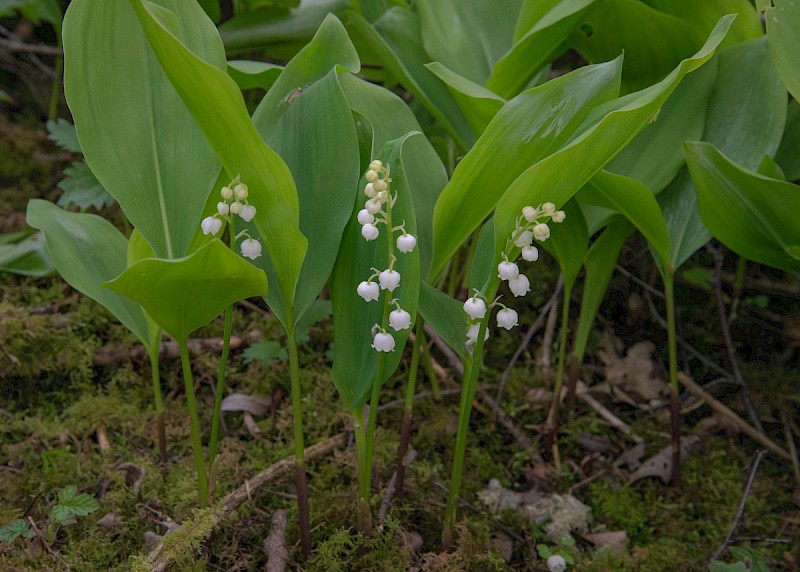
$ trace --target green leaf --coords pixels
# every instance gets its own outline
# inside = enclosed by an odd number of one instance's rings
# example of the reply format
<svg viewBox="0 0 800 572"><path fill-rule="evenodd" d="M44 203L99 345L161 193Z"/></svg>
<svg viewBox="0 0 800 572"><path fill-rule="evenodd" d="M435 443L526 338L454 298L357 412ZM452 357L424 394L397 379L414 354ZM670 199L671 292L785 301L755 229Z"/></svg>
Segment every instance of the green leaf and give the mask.
<svg viewBox="0 0 800 572"><path fill-rule="evenodd" d="M255 225L275 266L280 289L285 299L293 299L298 276L308 243L299 230L299 209L295 186L289 169L280 157L264 143L252 123L239 90L234 81L226 74L224 61L217 63L215 57L209 61L202 58L207 54L202 50L193 51L183 44L162 25L153 15L168 16L140 0L130 0L149 43L170 80L206 136L231 179L238 175L250 188L249 202L257 208ZM216 30L207 18L196 34L204 45L221 46ZM192 235L196 230L200 218L195 218ZM206 15L202 12L194 20L204 19Z"/></svg>
<svg viewBox="0 0 800 572"><path fill-rule="evenodd" d="M102 283L114 278L127 269L127 239L110 223L97 215L69 213L46 201L34 199L29 202L26 215L28 224L41 230L44 235L47 249L58 271L68 284L105 307L148 347L152 346L146 319L139 305L113 291L100 287Z"/></svg>
<svg viewBox="0 0 800 572"><path fill-rule="evenodd" d="M454 351L462 358L466 355L465 341L466 343L467 316L464 311L462 303L452 298L428 283L423 281L421 286L419 298L419 313L425 320Z"/></svg>
<svg viewBox="0 0 800 572"><path fill-rule="evenodd" d="M58 502L52 509L50 515L52 521L57 524L66 523L76 517L85 516L99 509L99 504L95 499L87 494L77 494L77 489L73 484L62 489L58 494Z"/></svg>
<svg viewBox="0 0 800 572"><path fill-rule="evenodd" d="M125 272L102 286L124 295L139 303L158 325L180 342L185 342L191 332L213 320L230 304L246 298L266 295L267 283L265 274L234 253L216 238L183 259L169 259L147 258L134 263Z"/></svg>
<svg viewBox="0 0 800 572"><path fill-rule="evenodd" d="M775 155L775 159L785 174L786 180L793 181L800 180L800 103L796 100L792 99L789 103L785 131L779 147Z"/></svg>
<svg viewBox="0 0 800 572"><path fill-rule="evenodd" d="M48 132L48 139L54 142L63 149L70 152L81 153L81 148L78 139L75 127L72 123L65 119L57 119L56 121L48 120L46 124L46 128Z"/></svg>
<svg viewBox="0 0 800 572"><path fill-rule="evenodd" d="M20 519L15 519L9 526L0 528L0 542L9 544L20 537L29 539L35 537L35 532L31 529L30 525L26 520Z"/></svg>
<svg viewBox="0 0 800 572"><path fill-rule="evenodd" d="M118 202L131 223L140 230L159 256L180 257L186 253L200 221L203 206L219 171L219 163L205 138L154 57L139 26L135 25L135 15L128 2L104 2L99 4L90 0L75 0L70 5L64 21L65 91L86 160L98 180ZM197 3L178 0L161 0L162 4L173 8L171 31L218 66L225 66L224 54L220 42L207 41L215 29ZM212 102L206 98L204 104L211 107Z"/></svg>
<svg viewBox="0 0 800 572"><path fill-rule="evenodd" d="M348 409L352 409L364 403L368 398L376 377L378 354L371 346L373 325L382 323L384 297L391 296L398 299L400 307L414 317L417 311L420 285L420 256L418 247L409 253L398 253L395 268L401 275L400 286L393 292L383 291L379 301L367 302L357 296L357 285L372 274L371 268L384 269L389 265L387 240L395 240L382 225L379 239L369 242L363 239L355 215L364 205L360 196L355 202L353 217L347 225L331 279L330 288L334 319L334 336L336 351L333 372L334 382ZM406 232L416 234L415 208L404 164L404 145L420 133L410 133L386 144L376 157L389 166L392 180L392 191L396 192L397 200L392 210L393 224L405 223ZM395 350L386 356L381 384L395 371L402 357L404 346L410 330L391 332L396 342Z"/></svg>
<svg viewBox="0 0 800 572"><path fill-rule="evenodd" d="M297 322L295 329L296 340L298 344L304 344L310 340L309 332L311 327L318 323L330 318L332 314L332 304L330 300L317 299L312 303Z"/></svg>
<svg viewBox="0 0 800 572"><path fill-rule="evenodd" d="M800 226L797 222L797 213L800 208L800 188L792 184L768 178L740 167L731 161L711 144L700 142L686 143L688 165L697 188L699 210L704 222L712 234L732 250L746 258L788 271L800 272L800 260L795 256L800 243Z"/></svg>
<svg viewBox="0 0 800 572"><path fill-rule="evenodd" d="M722 17L702 49L691 58L685 60L662 81L640 92L630 94L603 106L592 113L601 117L566 146L532 166L516 179L498 203L495 216L495 245L503 245L515 226L516 219L524 205L551 201L558 205L563 204L622 148L649 123L686 74L699 67L709 60L728 30L733 16Z"/></svg>
<svg viewBox="0 0 800 572"><path fill-rule="evenodd" d="M800 52L800 4L792 0L772 0L773 7L766 10L765 17L768 37L775 64L786 87L796 100L800 100L800 63L795 55Z"/></svg>
<svg viewBox="0 0 800 572"><path fill-rule="evenodd" d="M257 88L268 90L275 82L282 72L283 67L275 64L248 60L231 60L227 62L229 74L236 82L240 89L244 90Z"/></svg>
<svg viewBox="0 0 800 572"><path fill-rule="evenodd" d="M416 6L420 19L420 30L425 50L431 60L437 61L462 76L482 85L489 77L495 63L511 47L516 18L521 6L521 0L496 0L490 3L483 0L418 0Z"/></svg>
<svg viewBox="0 0 800 572"><path fill-rule="evenodd" d="M94 175L88 165L84 162L76 162L64 170L65 177L56 185L64 192L59 198L57 204L64 209L68 209L72 207L78 207L82 212L92 207L98 210L111 206L115 203L114 199L103 187Z"/></svg>
<svg viewBox="0 0 800 572"><path fill-rule="evenodd" d="M437 201L434 213L434 259L428 279L435 279L446 263L467 238L491 212L508 187L528 167L562 146L595 106L616 96L621 68L621 59L608 63L588 66L524 92L507 103L495 116L475 145L457 166L450 181Z"/></svg>
<svg viewBox="0 0 800 572"><path fill-rule="evenodd" d="M510 98L516 95L525 87L538 71L542 68L562 49L565 41L575 26L597 0L563 0L557 4L548 12L540 17L527 32L496 64L486 83L487 88L503 97ZM619 51L609 57L593 61L602 61L614 59L620 53Z"/></svg>
<svg viewBox="0 0 800 572"><path fill-rule="evenodd" d="M551 229L550 239L540 244L557 259L564 278L565 292L570 292L583 265L589 245L587 225L580 208L575 200L571 200L562 207L566 214L566 219L561 223L553 223L549 225Z"/></svg>
<svg viewBox="0 0 800 572"><path fill-rule="evenodd" d="M286 361L288 358L286 350L281 344L273 340L262 340L251 345L243 351L242 355L243 361L245 365L257 360L269 366L273 360Z"/></svg>
<svg viewBox="0 0 800 572"><path fill-rule="evenodd" d="M210 19L215 23L219 21L221 17L221 13L220 9L219 0L197 0Z"/></svg>
<svg viewBox="0 0 800 572"><path fill-rule="evenodd" d="M53 273L54 269L53 263L45 249L44 241L40 232L30 235L24 235L12 243L0 244L0 273L7 272L19 275L38 277L45 276Z"/></svg>
<svg viewBox="0 0 800 572"><path fill-rule="evenodd" d="M622 247L633 231L632 226L624 218L610 224L595 241L588 250L584 263L585 269L585 277L577 329L572 353L579 361L583 360L596 315L605 296L608 284L612 275Z"/></svg>

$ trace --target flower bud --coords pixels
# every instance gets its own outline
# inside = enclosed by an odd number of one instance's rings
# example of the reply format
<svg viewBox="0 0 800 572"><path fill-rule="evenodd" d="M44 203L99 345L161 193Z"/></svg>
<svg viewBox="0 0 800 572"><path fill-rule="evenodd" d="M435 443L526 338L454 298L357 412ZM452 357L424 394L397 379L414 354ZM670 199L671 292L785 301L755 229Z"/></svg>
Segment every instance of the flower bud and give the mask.
<svg viewBox="0 0 800 572"><path fill-rule="evenodd" d="M256 214L256 208L251 205L244 205L241 210L239 215L245 222L249 222L253 219Z"/></svg>
<svg viewBox="0 0 800 572"><path fill-rule="evenodd" d="M377 198L372 198L367 200L365 204L365 209L371 214L376 214L381 211L382 206L381 201Z"/></svg>
<svg viewBox="0 0 800 572"><path fill-rule="evenodd" d="M221 201L217 203L217 210L218 214L223 215L223 216L228 214L229 212L229 205L226 203Z"/></svg>
<svg viewBox="0 0 800 572"><path fill-rule="evenodd" d="M541 207L542 213L547 215L551 215L555 213L556 208L554 203L550 202L545 202Z"/></svg>
<svg viewBox="0 0 800 572"><path fill-rule="evenodd" d="M519 274L513 278L508 281L509 287L514 296L518 297L523 296L530 291L530 283L527 277L523 274Z"/></svg>
<svg viewBox="0 0 800 572"><path fill-rule="evenodd" d="M524 260L530 262L534 262L538 260L539 256L539 252L537 247L529 245L522 248L521 254Z"/></svg>
<svg viewBox="0 0 800 572"><path fill-rule="evenodd" d="M537 218L538 213L537 209L529 205L522 208L522 213L527 222L532 222Z"/></svg>
<svg viewBox="0 0 800 572"><path fill-rule="evenodd" d="M533 231L533 235L535 239L539 241L543 241L547 240L550 236L550 230L547 224L541 223L534 226Z"/></svg>
<svg viewBox="0 0 800 572"><path fill-rule="evenodd" d="M395 345L395 341L392 335L388 333L380 332L375 335L375 336L371 347L380 352L390 352L394 351Z"/></svg>
<svg viewBox="0 0 800 572"><path fill-rule="evenodd" d="M233 190L228 187L229 186L225 186L220 190L221 195L224 200L229 200L233 198Z"/></svg>
<svg viewBox="0 0 800 572"><path fill-rule="evenodd" d="M365 178L369 183L373 183L378 180L378 173L374 170L371 169L366 172L365 177Z"/></svg>
<svg viewBox="0 0 800 572"><path fill-rule="evenodd" d="M380 295L380 289L377 283L369 281L362 281L357 288L357 292L359 296L363 298L367 302L379 299Z"/></svg>
<svg viewBox="0 0 800 572"><path fill-rule="evenodd" d="M479 332L480 324L476 323L477 324L472 324L469 328L467 332L467 339L474 343L477 339ZM488 328L485 330L484 341L488 340L490 334Z"/></svg>
<svg viewBox="0 0 800 572"><path fill-rule="evenodd" d="M396 332L410 328L411 320L410 314L404 310L400 309L396 309L389 314L389 324Z"/></svg>
<svg viewBox="0 0 800 572"><path fill-rule="evenodd" d="M498 327L501 327L509 330L518 325L518 314L515 310L508 308L503 308L497 312L496 317Z"/></svg>
<svg viewBox="0 0 800 572"><path fill-rule="evenodd" d="M243 183L239 183L234 187L233 191L236 199L240 200L244 200L248 198L249 193L247 185Z"/></svg>
<svg viewBox="0 0 800 572"><path fill-rule="evenodd" d="M522 248L525 246L530 244L533 238L533 232L529 230L525 230L519 235L515 241L515 246Z"/></svg>
<svg viewBox="0 0 800 572"><path fill-rule="evenodd" d="M390 268L383 271L379 274L379 278L380 288L391 292L395 290L399 284L401 278L400 273Z"/></svg>
<svg viewBox="0 0 800 572"><path fill-rule="evenodd" d="M205 235L215 235L221 230L222 226L222 221L214 217L205 217L201 223L201 229Z"/></svg>
<svg viewBox="0 0 800 572"><path fill-rule="evenodd" d="M241 252L242 256L249 258L252 260L254 260L260 256L262 251L262 246L260 242L251 238L249 238L242 241L241 248Z"/></svg>
<svg viewBox="0 0 800 572"><path fill-rule="evenodd" d="M363 225L361 233L365 240L372 241L378 238L379 234L379 230L374 224L368 223Z"/></svg>
<svg viewBox="0 0 800 572"><path fill-rule="evenodd" d="M404 234L397 237L396 243L397 247L400 252L405 253L412 252L416 245L416 239L413 235L409 234Z"/></svg>
<svg viewBox="0 0 800 572"><path fill-rule="evenodd" d="M360 225L373 224L375 220L375 216L366 209L363 209L358 212L357 219Z"/></svg>
<svg viewBox="0 0 800 572"><path fill-rule="evenodd" d="M372 184L375 191L379 193L386 190L387 186L387 184L385 180L379 179L372 183Z"/></svg>
<svg viewBox="0 0 800 572"><path fill-rule="evenodd" d="M554 213L551 218L553 222L558 223L560 223L564 221L566 217L566 213L564 211L560 210Z"/></svg>
<svg viewBox="0 0 800 572"><path fill-rule="evenodd" d="M365 186L364 193L368 198L374 198L378 194L377 193L374 188L374 186L372 182L370 182Z"/></svg>
<svg viewBox="0 0 800 572"><path fill-rule="evenodd" d="M464 310L471 319L482 319L486 312L487 308L484 300L476 297L473 297L466 300L463 306Z"/></svg>
<svg viewBox="0 0 800 572"><path fill-rule="evenodd" d="M371 161L369 165L369 169L374 171L378 171L382 169L383 165L381 161L376 159L376 160Z"/></svg>
<svg viewBox="0 0 800 572"><path fill-rule="evenodd" d="M505 260L500 262L498 266L498 277L502 280L508 280L515 277L519 274L519 269L516 263Z"/></svg>
<svg viewBox="0 0 800 572"><path fill-rule="evenodd" d="M237 201L231 204L229 210L231 214L236 215L240 214L242 209L243 205L241 202Z"/></svg>

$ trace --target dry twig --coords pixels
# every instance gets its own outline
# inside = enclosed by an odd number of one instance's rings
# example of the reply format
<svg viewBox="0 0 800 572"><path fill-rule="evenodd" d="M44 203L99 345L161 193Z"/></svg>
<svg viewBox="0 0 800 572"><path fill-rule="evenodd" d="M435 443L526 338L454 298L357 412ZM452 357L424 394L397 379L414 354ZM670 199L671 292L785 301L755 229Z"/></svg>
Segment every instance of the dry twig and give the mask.
<svg viewBox="0 0 800 572"><path fill-rule="evenodd" d="M381 503L378 514L378 530L382 531L384 526L385 520L393 497L396 491L396 486L398 474L395 470L389 482ZM417 451L413 449L410 449L403 460L403 464L406 468L411 465L418 455Z"/></svg>
<svg viewBox="0 0 800 572"><path fill-rule="evenodd" d="M288 511L284 509L279 509L273 515L271 521L270 532L263 544L263 548L268 560L266 567L266 572L284 572L289 556L285 541L285 535L288 518Z"/></svg>

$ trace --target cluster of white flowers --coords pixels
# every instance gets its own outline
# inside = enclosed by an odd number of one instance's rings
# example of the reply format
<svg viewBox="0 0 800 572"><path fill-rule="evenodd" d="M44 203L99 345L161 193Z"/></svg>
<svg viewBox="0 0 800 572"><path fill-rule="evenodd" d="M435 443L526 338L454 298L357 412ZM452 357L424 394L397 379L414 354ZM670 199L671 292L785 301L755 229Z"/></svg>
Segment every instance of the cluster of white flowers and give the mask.
<svg viewBox="0 0 800 572"><path fill-rule="evenodd" d="M201 226L203 233L207 235L217 235L222 228L222 219L232 222L232 217L237 215L246 222L252 221L256 214L256 208L248 202L249 191L247 185L239 181L239 175L229 185L222 187L220 193L223 200L217 203L217 214L202 219ZM246 230L235 237L248 236L241 244L241 255L254 260L261 255L262 246L260 242L250 237Z"/></svg>
<svg viewBox="0 0 800 572"><path fill-rule="evenodd" d="M390 236L388 246L390 263L388 268L382 271L374 268L371 276L357 286L357 293L367 302L379 300L381 290L392 292L399 286L401 275L394 268L397 259L394 253L394 245L400 253L411 253L416 246L416 238L405 231L404 224L393 228L391 216L396 197L391 195L390 185L391 181L388 165L384 165L380 160L372 160L365 175L367 183L363 191L367 197L364 208L357 213L357 220L362 225L361 234L366 241L376 240L380 234L378 226L382 224L386 226ZM411 315L401 308L396 298L386 302L396 307L389 315L389 326L396 331L405 330L411 327ZM371 347L380 352L390 352L395 350L395 341L393 335L376 324L373 328L373 343ZM392 242L393 234L400 231L395 243Z"/></svg>
<svg viewBox="0 0 800 572"><path fill-rule="evenodd" d="M557 210L553 202L547 202L538 207L526 206L522 209L522 214L517 218L515 229L510 237L502 254L503 259L498 265L498 278L508 282L509 288L515 297L523 296L530 291L530 281L520 270L515 261L514 252L528 262L538 261L539 253L537 247L532 244L534 240L542 242L550 238L550 229L547 220L557 223L563 222L566 217L565 211ZM495 300L488 307L482 293L477 292L464 303L464 310L468 317L466 348L471 351L478 337L480 325L488 309L496 306L502 308L496 313L497 326L509 330L518 325L518 313ZM487 328L484 340L488 339L489 333Z"/></svg>

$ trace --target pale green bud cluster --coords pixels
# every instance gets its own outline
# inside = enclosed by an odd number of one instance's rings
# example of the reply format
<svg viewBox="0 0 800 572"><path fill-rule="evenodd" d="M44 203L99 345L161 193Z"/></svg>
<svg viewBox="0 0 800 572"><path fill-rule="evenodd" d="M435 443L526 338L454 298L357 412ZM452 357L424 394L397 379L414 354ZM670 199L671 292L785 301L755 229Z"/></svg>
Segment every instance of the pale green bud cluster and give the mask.
<svg viewBox="0 0 800 572"><path fill-rule="evenodd" d="M220 190L221 201L217 202L217 214L204 218L200 225L204 234L215 236L222 230L223 220L232 222L231 217L238 216L246 222L251 222L257 213L255 206L251 205L248 200L249 194L248 186L239 180L238 174L231 182ZM248 231L244 231L235 237L237 239L243 236L247 237L241 244L241 255L254 260L261 255L262 247L260 242L250 237Z"/></svg>

